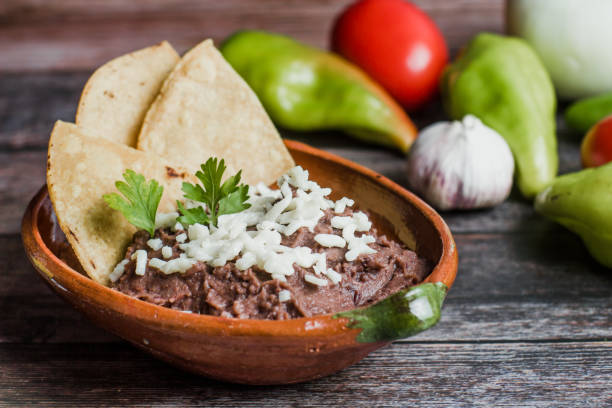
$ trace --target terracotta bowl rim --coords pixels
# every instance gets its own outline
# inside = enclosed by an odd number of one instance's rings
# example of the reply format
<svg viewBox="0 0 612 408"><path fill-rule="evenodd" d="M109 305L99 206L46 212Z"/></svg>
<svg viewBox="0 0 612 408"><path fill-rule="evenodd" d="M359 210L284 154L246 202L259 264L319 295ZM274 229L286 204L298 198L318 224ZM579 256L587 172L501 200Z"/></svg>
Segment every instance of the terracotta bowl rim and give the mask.
<svg viewBox="0 0 612 408"><path fill-rule="evenodd" d="M86 301L102 307L106 307L136 320L180 331L188 330L199 333L247 336L279 336L296 337L328 335L356 329L347 329L347 318L335 318L330 314L281 321L229 318L187 313L142 301L102 285L73 269L51 251L42 238L37 221L42 205L48 198L47 186L43 185L39 191L31 201L24 215L22 226L22 237L28 257L43 278L60 290L84 296ZM450 230L439 214L417 196L389 179L363 166L333 154L296 141L283 140L289 149L320 157L325 160L335 162L377 183L411 203L434 227L438 233L442 242L442 253L439 261L424 282L442 282L450 289L456 277L458 260L456 246Z"/></svg>

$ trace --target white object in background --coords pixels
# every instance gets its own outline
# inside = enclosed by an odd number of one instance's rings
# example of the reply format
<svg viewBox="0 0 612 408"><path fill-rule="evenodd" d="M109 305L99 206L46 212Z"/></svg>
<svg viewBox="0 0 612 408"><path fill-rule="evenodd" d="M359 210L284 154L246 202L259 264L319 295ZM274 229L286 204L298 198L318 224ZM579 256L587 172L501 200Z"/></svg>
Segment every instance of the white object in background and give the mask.
<svg viewBox="0 0 612 408"><path fill-rule="evenodd" d="M559 97L563 99L576 99L612 91L612 0L507 0L506 5L507 30L509 34L524 38L537 52L551 76Z"/></svg>

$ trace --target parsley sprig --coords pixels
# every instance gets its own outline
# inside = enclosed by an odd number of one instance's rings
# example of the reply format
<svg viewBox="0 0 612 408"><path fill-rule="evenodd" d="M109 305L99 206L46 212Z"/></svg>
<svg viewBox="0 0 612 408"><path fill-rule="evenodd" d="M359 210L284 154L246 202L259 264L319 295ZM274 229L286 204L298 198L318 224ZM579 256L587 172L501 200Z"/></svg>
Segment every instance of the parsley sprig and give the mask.
<svg viewBox="0 0 612 408"><path fill-rule="evenodd" d="M226 168L224 160L210 157L201 167L201 171L196 172L196 176L200 181L202 185L183 182L182 189L186 198L206 204L206 211L202 206L187 209L181 202L177 201L178 210L182 214L177 220L183 225L190 225L195 223L217 225L217 220L220 215L237 213L251 206L246 202L249 198L248 193L248 186L240 183L241 171L228 178L225 182L221 183Z"/></svg>
<svg viewBox="0 0 612 408"><path fill-rule="evenodd" d="M111 208L121 211L130 223L137 227L148 231L151 237L155 234L155 218L158 206L163 193L163 188L156 180L146 181L144 176L129 169L122 174L125 181L117 181L115 184L116 188L122 193L124 197L116 193L104 194L103 198Z"/></svg>
<svg viewBox="0 0 612 408"><path fill-rule="evenodd" d="M226 167L223 159L209 158L196 174L202 185L183 182L182 187L185 198L206 204L206 208L199 206L187 209L182 202L177 201L178 210L182 214L176 220L183 225L189 225L197 223L216 226L219 215L236 213L250 207L248 192L248 186L240 183L241 171L221 183ZM129 169L123 174L124 181L116 181L115 186L123 196L117 193L104 194L103 198L110 207L123 213L127 220L136 227L147 231L153 238L155 231L155 220L157 209L163 193L163 187L155 180L146 181L144 176Z"/></svg>

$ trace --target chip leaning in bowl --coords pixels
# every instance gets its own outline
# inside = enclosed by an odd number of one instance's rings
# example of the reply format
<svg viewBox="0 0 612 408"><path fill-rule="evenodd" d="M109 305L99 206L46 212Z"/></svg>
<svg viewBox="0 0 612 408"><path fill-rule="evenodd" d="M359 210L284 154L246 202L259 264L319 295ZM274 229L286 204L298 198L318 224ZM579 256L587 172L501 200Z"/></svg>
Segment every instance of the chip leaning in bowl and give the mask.
<svg viewBox="0 0 612 408"><path fill-rule="evenodd" d="M366 214L354 208L354 201L345 197L333 202L328 197L331 191L308 179L308 171L296 166L278 179L278 189L271 189L262 183L255 186L240 185L241 171L221 182L225 168L224 161L210 158L196 174L201 184L183 183L184 201L177 201L177 212L156 214L156 203L161 199L160 185L153 180L146 182L144 177L128 170L124 175L126 182L118 182L117 187L131 202L116 193L103 196L110 206L121 211L140 230L135 233L124 257L110 275L111 287L126 294L151 303L187 312L237 318L282 320L345 311L375 303L400 290L420 283L432 270L431 264L403 245L378 234Z"/></svg>

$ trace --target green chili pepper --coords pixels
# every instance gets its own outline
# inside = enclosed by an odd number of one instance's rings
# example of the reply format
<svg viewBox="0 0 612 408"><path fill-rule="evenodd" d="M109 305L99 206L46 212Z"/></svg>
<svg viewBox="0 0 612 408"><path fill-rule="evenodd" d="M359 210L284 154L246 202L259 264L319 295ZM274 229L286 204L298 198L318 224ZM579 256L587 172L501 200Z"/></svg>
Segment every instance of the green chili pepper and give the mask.
<svg viewBox="0 0 612 408"><path fill-rule="evenodd" d="M565 120L569 127L576 131L584 134L600 120L607 116L612 114L612 93L607 93L578 101L568 107L564 114Z"/></svg>
<svg viewBox="0 0 612 408"><path fill-rule="evenodd" d="M275 123L288 129L302 131L333 129L341 130L362 140L400 149L406 153L416 136L416 128L403 110L383 89L358 68L340 57L299 43L287 37L259 31L239 31L227 39L221 46L221 51L225 58L253 89Z"/></svg>
<svg viewBox="0 0 612 408"><path fill-rule="evenodd" d="M482 120L485 124L499 132L505 138L513 153L516 165L515 177L520 190L525 197L531 198L549 184L557 173L558 161L555 130L555 116L556 102L554 90L550 77L536 54L525 41L516 38L484 33L476 36L454 63L448 66L443 74L441 86L446 109L452 118L459 119L468 114L473 114Z"/></svg>
<svg viewBox="0 0 612 408"><path fill-rule="evenodd" d="M337 318L342 317L351 319L347 327L362 329L356 339L360 342L390 341L414 335L435 325L439 320L442 305L448 288L443 284L438 282L418 285L398 292L367 308L338 313L333 317Z"/></svg>
<svg viewBox="0 0 612 408"><path fill-rule="evenodd" d="M580 236L592 256L603 265L612 268L612 162L602 166L560 176L547 188L536 197L535 204L536 211L557 222Z"/></svg>

